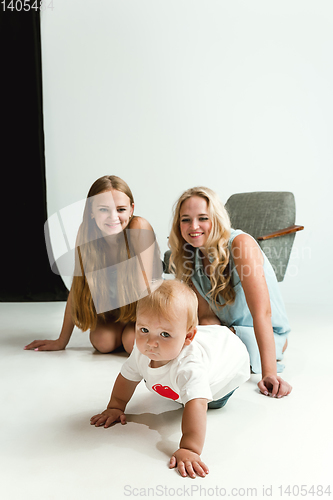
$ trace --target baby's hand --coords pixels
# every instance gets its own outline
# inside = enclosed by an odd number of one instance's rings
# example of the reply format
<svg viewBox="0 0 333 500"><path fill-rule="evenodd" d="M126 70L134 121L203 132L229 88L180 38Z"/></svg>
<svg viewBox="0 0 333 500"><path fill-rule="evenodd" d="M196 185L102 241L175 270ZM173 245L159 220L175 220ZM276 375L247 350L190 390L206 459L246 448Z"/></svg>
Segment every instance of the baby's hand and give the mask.
<svg viewBox="0 0 333 500"><path fill-rule="evenodd" d="M271 396L279 398L286 396L292 391L292 386L285 381L279 376L267 375L257 384L261 392L265 395L269 395L270 392Z"/></svg>
<svg viewBox="0 0 333 500"><path fill-rule="evenodd" d="M179 448L173 455L170 460L169 468L173 468L177 466L179 472L184 478L188 475L192 478L196 478L196 475L204 477L209 473L209 469L201 460L200 455L184 448Z"/></svg>
<svg viewBox="0 0 333 500"><path fill-rule="evenodd" d="M90 421L91 425L95 425L97 427L102 426L104 423L104 428L110 427L112 423L117 422L121 422L122 425L126 424L126 417L123 411L119 409L107 409L100 414L94 415L96 416L91 417Z"/></svg>

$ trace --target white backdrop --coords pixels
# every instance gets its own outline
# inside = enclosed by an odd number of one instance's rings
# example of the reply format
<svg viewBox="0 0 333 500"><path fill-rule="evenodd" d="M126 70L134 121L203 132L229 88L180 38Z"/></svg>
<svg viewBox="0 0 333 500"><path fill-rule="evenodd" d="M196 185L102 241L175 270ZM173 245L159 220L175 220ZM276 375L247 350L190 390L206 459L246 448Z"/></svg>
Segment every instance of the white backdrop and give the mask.
<svg viewBox="0 0 333 500"><path fill-rule="evenodd" d="M263 0L93 0L53 0L54 10L46 9L42 14L42 51L48 216L85 197L92 182L101 175L114 174L128 181L137 203L135 213L148 219L155 229L162 251L166 250L172 206L183 190L196 185L205 185L214 189L225 202L232 193L258 190L291 191L296 195L297 223L305 225L305 230L297 234L289 268L281 289L286 303L316 304L332 302L331 282L333 278L330 263L332 242L331 218L333 138L333 6L331 0L280 0L274 3Z"/></svg>

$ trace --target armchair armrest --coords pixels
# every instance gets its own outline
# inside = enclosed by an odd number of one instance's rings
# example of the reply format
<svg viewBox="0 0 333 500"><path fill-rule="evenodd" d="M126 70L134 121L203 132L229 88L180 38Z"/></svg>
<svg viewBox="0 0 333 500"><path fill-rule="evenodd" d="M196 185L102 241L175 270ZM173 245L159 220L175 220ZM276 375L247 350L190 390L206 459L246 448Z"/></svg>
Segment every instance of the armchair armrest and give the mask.
<svg viewBox="0 0 333 500"><path fill-rule="evenodd" d="M257 237L258 242L259 241L266 240L277 237L296 232L304 229L304 226L297 225L293 225L284 229L276 231L272 233L263 236Z"/></svg>

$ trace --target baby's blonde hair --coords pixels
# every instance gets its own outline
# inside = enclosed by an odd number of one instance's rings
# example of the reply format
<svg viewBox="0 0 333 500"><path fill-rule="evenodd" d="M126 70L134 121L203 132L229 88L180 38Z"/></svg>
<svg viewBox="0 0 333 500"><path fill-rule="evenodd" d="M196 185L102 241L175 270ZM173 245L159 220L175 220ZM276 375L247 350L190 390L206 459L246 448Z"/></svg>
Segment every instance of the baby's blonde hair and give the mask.
<svg viewBox="0 0 333 500"><path fill-rule="evenodd" d="M172 280L165 280L151 293L137 302L137 315L144 310L147 310L157 316L161 316L168 320L175 320L180 319L175 315L176 304L180 302L185 307L181 310L187 313L187 333L197 326L198 322L197 312L198 310L198 301L195 292L186 284L176 279Z"/></svg>

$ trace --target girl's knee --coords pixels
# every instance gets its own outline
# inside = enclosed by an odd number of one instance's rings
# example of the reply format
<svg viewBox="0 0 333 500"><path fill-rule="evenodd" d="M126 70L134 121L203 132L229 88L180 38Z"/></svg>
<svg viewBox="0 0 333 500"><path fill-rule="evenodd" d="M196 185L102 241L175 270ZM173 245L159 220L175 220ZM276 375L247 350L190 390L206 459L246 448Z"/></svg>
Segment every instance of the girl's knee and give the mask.
<svg viewBox="0 0 333 500"><path fill-rule="evenodd" d="M98 327L95 330L90 332L90 339L91 343L95 349L102 353L109 353L113 351L121 345L121 331L112 331L114 330Z"/></svg>
<svg viewBox="0 0 333 500"><path fill-rule="evenodd" d="M130 354L132 352L134 344L135 338L135 325L132 323L128 323L125 327L122 334L122 343L124 348L126 352Z"/></svg>

